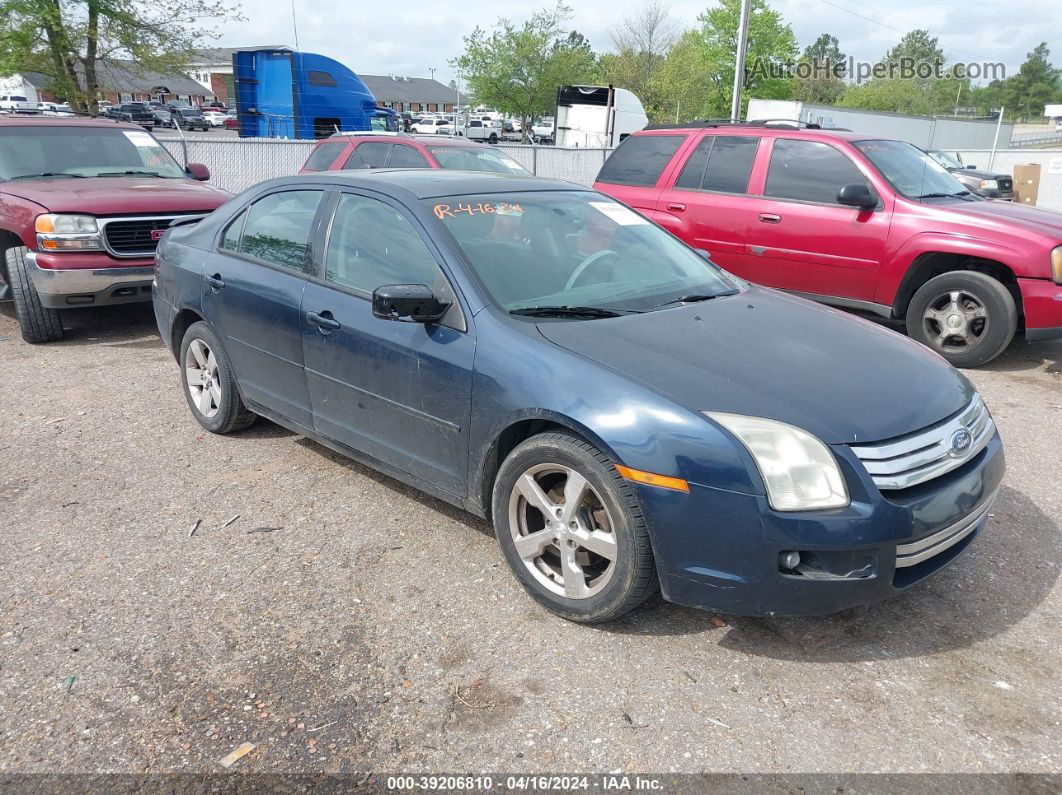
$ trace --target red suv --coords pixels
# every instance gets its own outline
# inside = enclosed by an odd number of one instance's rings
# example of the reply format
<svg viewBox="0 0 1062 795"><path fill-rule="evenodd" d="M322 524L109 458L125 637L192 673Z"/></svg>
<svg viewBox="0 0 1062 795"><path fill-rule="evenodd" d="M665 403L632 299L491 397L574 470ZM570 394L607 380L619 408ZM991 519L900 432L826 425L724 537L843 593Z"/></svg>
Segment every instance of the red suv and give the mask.
<svg viewBox="0 0 1062 795"><path fill-rule="evenodd" d="M1032 341L1062 336L1062 214L975 196L931 158L911 144L858 133L757 123L705 123L650 127L627 138L605 162L594 187L630 205L734 273L760 284L781 288L812 299L905 322L909 335L940 353L956 366L978 366L1001 354L1019 329Z"/></svg>
<svg viewBox="0 0 1062 795"><path fill-rule="evenodd" d="M299 173L303 174L324 171L372 168L427 168L493 172L511 175L530 176L530 172L502 151L491 146L472 142L460 136L424 135L420 136L403 133L341 133L318 142Z"/></svg>
<svg viewBox="0 0 1062 795"><path fill-rule="evenodd" d="M175 221L201 218L232 197L225 191L201 183L210 177L206 167L195 163L183 169L154 137L136 125L109 120L38 118L0 120L0 299L6 294L12 299L23 338L30 343L53 341L63 337L60 309L151 300L155 248L163 232Z"/></svg>

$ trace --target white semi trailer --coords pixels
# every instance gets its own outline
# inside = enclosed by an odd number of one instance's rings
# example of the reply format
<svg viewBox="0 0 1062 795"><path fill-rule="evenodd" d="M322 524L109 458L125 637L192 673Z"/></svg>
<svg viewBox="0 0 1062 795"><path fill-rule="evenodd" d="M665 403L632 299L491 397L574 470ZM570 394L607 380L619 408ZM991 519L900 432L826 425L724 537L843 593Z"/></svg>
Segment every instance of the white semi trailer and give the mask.
<svg viewBox="0 0 1062 795"><path fill-rule="evenodd" d="M630 134L645 127L648 120L641 102L635 94L628 90L611 86L589 86L573 85L560 87L558 91L554 133L554 144L559 147L610 148L617 145Z"/></svg>

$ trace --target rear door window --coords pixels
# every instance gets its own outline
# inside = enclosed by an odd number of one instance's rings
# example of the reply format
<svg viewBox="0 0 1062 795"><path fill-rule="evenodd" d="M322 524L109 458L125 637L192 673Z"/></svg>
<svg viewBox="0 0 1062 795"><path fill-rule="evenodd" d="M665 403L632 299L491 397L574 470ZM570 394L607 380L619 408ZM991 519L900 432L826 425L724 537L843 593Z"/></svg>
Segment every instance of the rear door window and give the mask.
<svg viewBox="0 0 1062 795"><path fill-rule="evenodd" d="M813 141L779 138L774 141L765 189L765 196L835 205L840 188L848 184L859 183L866 184L866 179L847 156L828 144Z"/></svg>
<svg viewBox="0 0 1062 795"><path fill-rule="evenodd" d="M255 202L247 211L247 215L240 238L238 251L242 254L298 272L308 272L310 263L307 255L311 230L320 200L323 195L322 191L299 190L273 193ZM226 234L226 246L229 241Z"/></svg>
<svg viewBox="0 0 1062 795"><path fill-rule="evenodd" d="M665 168L685 139L686 135L633 135L626 139L608 158L597 177L597 181L607 183L634 186L654 186Z"/></svg>
<svg viewBox="0 0 1062 795"><path fill-rule="evenodd" d="M304 170L315 172L326 171L330 166L347 146L346 142L333 142L319 145L311 154L303 167Z"/></svg>
<svg viewBox="0 0 1062 795"><path fill-rule="evenodd" d="M381 168L386 165L389 152L392 144L379 142L360 143L344 165L344 169L373 168Z"/></svg>
<svg viewBox="0 0 1062 795"><path fill-rule="evenodd" d="M729 136L706 136L697 146L687 161L676 183L676 188L742 194L746 193L759 142L759 137Z"/></svg>

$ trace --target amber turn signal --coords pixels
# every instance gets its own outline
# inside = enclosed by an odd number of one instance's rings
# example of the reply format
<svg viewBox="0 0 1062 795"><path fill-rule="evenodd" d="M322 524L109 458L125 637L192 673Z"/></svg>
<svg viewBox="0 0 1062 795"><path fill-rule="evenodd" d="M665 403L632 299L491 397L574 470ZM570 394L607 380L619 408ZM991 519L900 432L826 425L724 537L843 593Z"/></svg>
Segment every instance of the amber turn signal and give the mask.
<svg viewBox="0 0 1062 795"><path fill-rule="evenodd" d="M629 480L648 485L688 493L689 489L688 483L683 479L651 473L618 465L615 467L620 475Z"/></svg>

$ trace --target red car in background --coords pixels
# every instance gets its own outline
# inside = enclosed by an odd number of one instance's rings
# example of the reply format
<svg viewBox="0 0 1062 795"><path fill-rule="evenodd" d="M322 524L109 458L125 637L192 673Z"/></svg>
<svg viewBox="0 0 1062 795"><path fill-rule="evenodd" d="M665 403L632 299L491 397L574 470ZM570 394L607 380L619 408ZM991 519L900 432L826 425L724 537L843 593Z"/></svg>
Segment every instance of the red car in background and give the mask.
<svg viewBox="0 0 1062 795"><path fill-rule="evenodd" d="M403 133L380 132L376 133L342 133L319 141L300 171L300 174L340 170L370 168L423 168L480 171L523 176L531 176L530 172L501 150L489 145L472 142L460 136L414 135Z"/></svg>
<svg viewBox="0 0 1062 795"><path fill-rule="evenodd" d="M905 322L908 334L959 366L978 366L1001 354L1018 330L1030 341L1062 337L1062 214L1013 203L989 200L971 193L938 163L911 144L853 132L757 122L739 124L708 122L650 127L629 136L606 161L594 186L631 206L729 270L756 283L788 290L814 300Z"/></svg>
<svg viewBox="0 0 1062 795"><path fill-rule="evenodd" d="M210 177L206 166L193 163L183 169L153 136L136 125L100 119L35 117L0 119L0 296L11 297L24 340L35 343L59 340L64 334L59 310L151 300L155 249L163 233L171 224L197 220L232 198L228 192L202 183Z"/></svg>

